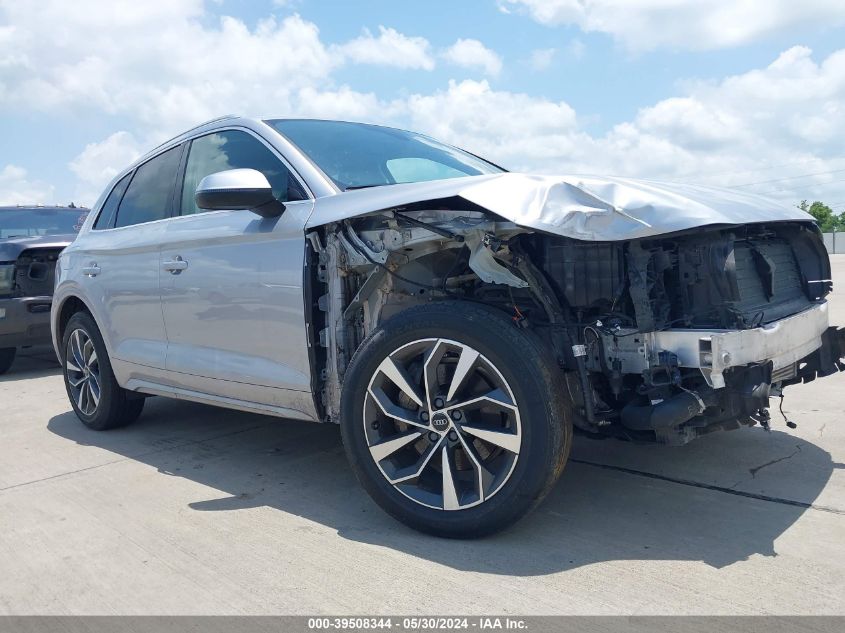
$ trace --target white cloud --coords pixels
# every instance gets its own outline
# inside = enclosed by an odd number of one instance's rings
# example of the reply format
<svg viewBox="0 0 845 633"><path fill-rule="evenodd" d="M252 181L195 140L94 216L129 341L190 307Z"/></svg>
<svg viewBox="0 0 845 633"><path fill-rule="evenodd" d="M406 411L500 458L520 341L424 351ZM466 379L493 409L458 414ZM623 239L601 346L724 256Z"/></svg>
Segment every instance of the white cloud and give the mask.
<svg viewBox="0 0 845 633"><path fill-rule="evenodd" d="M389 120L390 110L389 104L383 103L373 93L361 93L344 86L336 90L322 90L314 88L306 88L298 93L295 107L291 112L291 116L300 116L333 119L353 120L361 122L384 123L385 120Z"/></svg>
<svg viewBox="0 0 845 633"><path fill-rule="evenodd" d="M479 68L486 74L494 76L498 75L502 68L502 61L499 55L492 50L484 46L482 42L475 39L458 39L453 45L443 52L442 56L449 62L462 67L473 68Z"/></svg>
<svg viewBox="0 0 845 633"><path fill-rule="evenodd" d="M94 116L112 117L133 134L137 147L147 148L197 123L227 113L258 114L310 113L315 111L362 114L365 102L344 86L336 84L332 73L345 64L364 63L430 70L435 64L427 39L402 35L394 29L382 27L376 37L367 33L344 44L332 45L322 42L317 26L297 15L259 20L252 29L238 18L209 16L202 0L147 0L141 4L131 0L79 0L71 4L60 0L45 0L35 4L0 0L0 115L48 116L58 113L81 120ZM95 152L101 152L100 163L115 171L125 166L134 152L115 153L115 144L128 138L113 137L88 146L68 167L79 178L81 194L91 203L94 185L109 180L105 174L94 177L91 165Z"/></svg>
<svg viewBox="0 0 845 633"><path fill-rule="evenodd" d="M465 80L461 82L450 82L447 90L428 95L413 95L403 103L402 120L408 126L467 149L517 170L529 170L536 169L572 151L574 142L580 137L575 111L565 102L555 102L518 93L492 90L486 81Z"/></svg>
<svg viewBox="0 0 845 633"><path fill-rule="evenodd" d="M580 39L576 38L569 42L565 48L566 55L575 60L581 60L584 56L586 52L586 45Z"/></svg>
<svg viewBox="0 0 845 633"><path fill-rule="evenodd" d="M613 158L613 170L623 173L665 177L733 186L758 182L762 184L739 187L744 190L768 194L790 201L813 195L829 199L845 200L845 186L836 175L823 173L809 178L788 178L796 175L811 174L844 168L840 139L845 137L845 49L836 52L817 64L806 47L795 47L786 51L767 67L724 79L720 82L690 84L686 95L667 99L640 111L632 122L618 125L598 142L601 154ZM783 166L776 169L760 169L770 166Z"/></svg>
<svg viewBox="0 0 845 633"><path fill-rule="evenodd" d="M691 84L687 96L665 100L640 112L635 122L644 132L670 139L692 150L706 151L741 144L747 147L779 146L789 152L813 150L821 154L834 155L841 152L840 140L845 134L845 50L835 52L819 64L812 59L812 51L805 47L793 47L783 53L766 68L727 78L720 82ZM771 156L766 152L757 156Z"/></svg>
<svg viewBox="0 0 845 633"><path fill-rule="evenodd" d="M550 67L557 52L556 48L547 48L543 49L536 49L532 51L530 59L530 65L535 70L544 70Z"/></svg>
<svg viewBox="0 0 845 633"><path fill-rule="evenodd" d="M528 12L538 22L549 25L575 25L587 32L600 32L609 34L634 50L648 50L664 46L686 49L704 50L745 44L778 32L787 32L806 24L823 27L845 24L845 14L841 0L712 0L706 2L701 0L499 0L499 6L508 12L509 7L519 8Z"/></svg>
<svg viewBox="0 0 845 633"><path fill-rule="evenodd" d="M87 144L81 153L69 163L69 168L88 189L98 192L124 168L142 154L142 149L132 134L125 131L120 131L112 134L103 141ZM86 198L92 197L89 193Z"/></svg>
<svg viewBox="0 0 845 633"><path fill-rule="evenodd" d="M435 62L429 51L430 45L426 39L421 37L410 37L398 32L394 29L379 26L379 36L375 37L367 30L359 37L335 48L340 55L358 64L369 64L413 69L434 70Z"/></svg>
<svg viewBox="0 0 845 633"><path fill-rule="evenodd" d="M210 19L201 0L150 0L144 3L46 0L32 5L0 0L0 23L13 26L0 26L0 114L36 116L112 117L120 131L78 148L68 167L76 177L75 202L92 203L104 183L142 151L198 122L228 112L302 115L370 121L419 130L487 156L509 168L526 171L604 173L732 185L845 168L840 142L845 136L845 48L817 61L806 47L789 48L768 66L718 81L684 83L674 97L657 102L601 135L589 134L570 104L517 92L493 89L487 81L454 81L439 90L389 98L357 90L337 80L344 65L404 57L403 63L422 69L434 64L430 44L422 38L410 38L387 28L340 45L324 42L316 25L296 15L260 21L253 29L232 18ZM834 202L845 201L845 186L828 173L802 179L758 185L747 190L770 192L792 202L814 196ZM10 165L3 167L1 197L10 202L53 202L55 194L45 176ZM574 54L565 43L548 56L558 60ZM489 73L498 67L488 61L476 63ZM760 171L762 167L787 164L786 168ZM540 66L547 52L537 52Z"/></svg>
<svg viewBox="0 0 845 633"><path fill-rule="evenodd" d="M52 201L54 192L53 187L45 183L30 179L26 170L20 167L8 163L0 171L0 205L33 204L44 204Z"/></svg>
<svg viewBox="0 0 845 633"><path fill-rule="evenodd" d="M409 97L399 114L399 122L480 153L512 169L553 173L602 173L730 186L773 180L739 189L768 194L792 204L805 197L833 202L845 201L845 175L825 173L845 168L840 139L845 138L845 48L816 63L807 48L795 47L784 52L768 66L716 82L691 83L682 95L667 99L639 111L632 121L620 123L601 136L588 135L579 124L575 111L567 104L509 92L492 90L486 82L451 83L447 91ZM820 175L793 179L788 177L806 174Z"/></svg>
<svg viewBox="0 0 845 633"><path fill-rule="evenodd" d="M296 15L279 20L272 18L262 19L252 31L241 21L226 16L208 26L200 21L202 2L183 0L151 0L142 4L126 0L104 3L85 0L72 3L54 0L37 3L0 3L0 19L16 25L7 47L19 52L20 62L0 69L0 84L14 85L16 89L0 92L0 108L24 110L97 112L129 118L159 138L226 111L264 110L269 102L284 110L292 92L304 87L327 82L332 70L341 62L321 43L317 27Z"/></svg>
<svg viewBox="0 0 845 633"><path fill-rule="evenodd" d="M541 71L549 69L555 61L564 61L577 62L583 59L586 52L586 46L580 39L574 38L560 49L554 48L550 48L536 49L532 51L528 61L532 69L536 71Z"/></svg>

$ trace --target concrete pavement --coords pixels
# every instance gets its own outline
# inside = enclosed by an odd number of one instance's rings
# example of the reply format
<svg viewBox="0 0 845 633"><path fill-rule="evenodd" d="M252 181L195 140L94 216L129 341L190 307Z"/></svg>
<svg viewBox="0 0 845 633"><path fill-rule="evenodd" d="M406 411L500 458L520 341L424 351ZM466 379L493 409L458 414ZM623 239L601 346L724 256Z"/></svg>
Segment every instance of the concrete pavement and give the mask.
<svg viewBox="0 0 845 633"><path fill-rule="evenodd" d="M360 489L346 463L337 428L283 420L154 398L135 426L102 434L86 430L70 412L62 382L49 349L24 354L0 386L0 614L492 614L845 614L845 374L788 389L783 410L799 427L789 431L775 409L771 434L757 428L711 435L678 449L576 438L572 459L558 485L538 511L507 532L475 543L447 541L420 535L385 516ZM845 325L845 256L834 256L835 276L842 285L834 298L832 321Z"/></svg>

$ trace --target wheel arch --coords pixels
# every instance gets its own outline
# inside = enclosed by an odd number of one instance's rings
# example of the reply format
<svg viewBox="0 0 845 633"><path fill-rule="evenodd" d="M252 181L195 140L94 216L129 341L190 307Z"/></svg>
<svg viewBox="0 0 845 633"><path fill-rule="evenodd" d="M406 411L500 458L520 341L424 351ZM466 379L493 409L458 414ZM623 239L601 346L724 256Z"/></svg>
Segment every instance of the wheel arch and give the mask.
<svg viewBox="0 0 845 633"><path fill-rule="evenodd" d="M94 321L102 336L104 331L100 322L95 314L86 301L76 294L70 294L62 299L58 306L54 308L55 312L55 317L53 325L54 343L58 357L62 359L62 343L68 322L75 313L82 312L87 313ZM109 344L104 335L103 337L104 342L110 354L111 352Z"/></svg>
<svg viewBox="0 0 845 633"><path fill-rule="evenodd" d="M325 421L337 421L342 383L346 368L367 336L387 321L414 307L439 300L465 301L469 303L492 303L514 316L520 314L512 299L504 295L489 301L484 297L472 297L479 289L511 287L525 296L529 283L512 272L510 244L515 238L531 231L468 203L451 199L383 211L319 227L307 233L306 275L304 280L306 321L315 379L312 387L316 406Z"/></svg>

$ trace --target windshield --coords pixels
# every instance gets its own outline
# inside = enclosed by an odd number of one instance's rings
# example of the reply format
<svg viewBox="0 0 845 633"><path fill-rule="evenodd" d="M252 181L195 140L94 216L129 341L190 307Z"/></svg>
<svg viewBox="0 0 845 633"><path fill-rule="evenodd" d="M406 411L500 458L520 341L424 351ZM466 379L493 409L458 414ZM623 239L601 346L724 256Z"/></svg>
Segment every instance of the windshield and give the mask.
<svg viewBox="0 0 845 633"><path fill-rule="evenodd" d="M23 208L19 209L6 209L0 210L0 240L15 237L23 237L53 235L65 235L78 233L88 213L88 208L70 209Z"/></svg>
<svg viewBox="0 0 845 633"><path fill-rule="evenodd" d="M266 122L293 143L319 167L341 190L385 185L500 173L504 170L471 154L419 134L385 127L348 122L313 120L271 120Z"/></svg>

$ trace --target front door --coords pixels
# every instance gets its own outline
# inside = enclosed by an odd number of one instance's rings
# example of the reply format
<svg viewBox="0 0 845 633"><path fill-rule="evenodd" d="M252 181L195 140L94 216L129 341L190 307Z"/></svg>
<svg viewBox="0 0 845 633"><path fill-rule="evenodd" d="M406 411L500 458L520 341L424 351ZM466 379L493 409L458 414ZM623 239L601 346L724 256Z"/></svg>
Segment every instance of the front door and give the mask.
<svg viewBox="0 0 845 633"><path fill-rule="evenodd" d="M189 150L179 204L181 215L169 221L164 229L160 259L162 307L168 342L166 366L169 373L179 375L179 384L199 392L297 410L311 409L311 374L307 346L303 300L304 226L312 205L280 159L262 141L243 130L226 130L192 140ZM246 210L203 212L195 206L193 194L199 181L206 175L231 168L254 168L267 175L276 196L287 204L281 217L265 219Z"/></svg>

